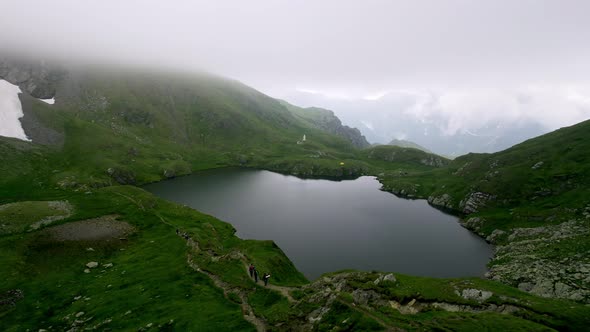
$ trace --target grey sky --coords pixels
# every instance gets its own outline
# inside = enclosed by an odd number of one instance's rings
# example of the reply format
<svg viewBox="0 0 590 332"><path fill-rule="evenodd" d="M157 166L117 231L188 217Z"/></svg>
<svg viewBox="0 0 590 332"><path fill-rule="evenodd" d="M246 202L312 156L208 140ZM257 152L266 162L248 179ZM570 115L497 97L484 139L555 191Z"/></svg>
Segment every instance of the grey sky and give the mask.
<svg viewBox="0 0 590 332"><path fill-rule="evenodd" d="M558 0L501 0L479 1L465 0L397 1L377 0L347 1L340 0L310 1L255 0L244 1L60 0L1 0L0 5L0 44L4 49L55 54L67 57L89 56L123 62L148 63L183 68L200 68L238 79L273 96L286 97L299 90L340 98L375 97L391 91L443 95L450 93L455 96L447 104L471 113L469 106L463 107L457 95L467 96L467 103L495 103L492 97L505 93L517 95L523 90L550 91L561 96L577 95L576 120L586 117L585 107L590 108L590 1Z"/></svg>

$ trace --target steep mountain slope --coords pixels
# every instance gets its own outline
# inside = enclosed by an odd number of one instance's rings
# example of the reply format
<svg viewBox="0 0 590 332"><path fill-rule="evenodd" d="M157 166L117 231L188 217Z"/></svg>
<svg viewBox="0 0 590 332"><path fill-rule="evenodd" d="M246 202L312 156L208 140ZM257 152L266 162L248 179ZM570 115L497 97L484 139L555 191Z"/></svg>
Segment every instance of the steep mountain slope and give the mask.
<svg viewBox="0 0 590 332"><path fill-rule="evenodd" d="M343 125L340 120L336 117L332 111L320 108L313 107L305 108L298 107L281 100L280 102L291 112L297 117L310 124L312 127L320 129L344 138L351 142L356 148L364 148L370 146L366 139L357 128L353 128Z"/></svg>
<svg viewBox="0 0 590 332"><path fill-rule="evenodd" d="M343 160L353 159L354 146L345 139L326 132L295 116L277 101L237 82L205 74L194 75L97 69L69 68L45 90L55 91L55 104L49 105L28 94L20 94L25 115L21 122L26 133L36 143L51 146L60 156L60 161L65 165L54 165L56 171L52 177L55 181L70 186L81 184L99 186L112 183L144 183L167 177L186 174L193 170L228 165L265 166L272 169L290 171L297 165L306 173L325 172L329 175L359 175L366 171L367 165L352 160L342 167L338 163ZM13 79L13 83L34 86L39 76L31 67L14 67L4 79ZM296 144L305 133L308 138L305 144ZM42 72L52 72L51 69L38 69Z"/></svg>
<svg viewBox="0 0 590 332"><path fill-rule="evenodd" d="M384 181L442 175L429 190L445 179L450 169L461 167L445 159L413 149L383 146L359 150L349 140L315 122L318 114L329 123L341 125L323 111L289 107L235 81L209 75L132 71L119 69L53 68L15 64L4 77L19 85L24 93L19 96L25 116L20 121L32 142L0 137L0 307L0 329L8 331L109 329L116 330L326 330L459 329L472 330L481 326L506 330L580 329L589 324L589 309L581 303L540 298L490 280L468 279L434 279L380 273L346 272L331 274L310 284L272 241L240 240L231 225L183 206L164 201L134 186L203 169L236 165L263 168L307 176L341 177L383 173ZM262 271L272 271L272 287L264 288L251 281L244 266L252 262ZM47 104L38 98L55 98L55 104ZM454 187L461 191L462 181Z"/></svg>
<svg viewBox="0 0 590 332"><path fill-rule="evenodd" d="M491 265L490 277L540 295L590 301L590 279L586 271L590 271L590 175L590 120L527 141L504 151L492 154L471 154L457 158L447 168L404 176L390 174L383 177L384 186L388 191L410 193L415 196L427 198L434 205L467 215L464 225L496 244L496 256Z"/></svg>

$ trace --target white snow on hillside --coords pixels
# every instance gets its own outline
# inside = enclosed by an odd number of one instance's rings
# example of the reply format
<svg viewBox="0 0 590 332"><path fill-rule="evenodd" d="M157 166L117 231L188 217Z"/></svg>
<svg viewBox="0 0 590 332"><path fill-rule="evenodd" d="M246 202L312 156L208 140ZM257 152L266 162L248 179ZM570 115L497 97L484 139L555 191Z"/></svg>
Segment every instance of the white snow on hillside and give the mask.
<svg viewBox="0 0 590 332"><path fill-rule="evenodd" d="M1 79L0 82L0 136L11 137L18 138L18 139L30 141L30 140L26 135L22 127L20 120L24 115L18 95L21 91L19 87Z"/></svg>
<svg viewBox="0 0 590 332"><path fill-rule="evenodd" d="M55 102L55 98L50 98L52 99L39 99L42 101L48 104L53 105Z"/></svg>

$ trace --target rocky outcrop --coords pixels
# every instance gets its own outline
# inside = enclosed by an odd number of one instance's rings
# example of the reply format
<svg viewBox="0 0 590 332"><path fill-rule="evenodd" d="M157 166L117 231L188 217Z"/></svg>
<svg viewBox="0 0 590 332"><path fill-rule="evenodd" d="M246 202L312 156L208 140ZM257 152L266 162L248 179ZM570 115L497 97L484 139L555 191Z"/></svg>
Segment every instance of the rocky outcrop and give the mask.
<svg viewBox="0 0 590 332"><path fill-rule="evenodd" d="M479 232L481 227L485 221L485 219L478 217L470 217L472 218L464 219L460 220L461 225L466 228L480 235L481 236L483 236L483 233Z"/></svg>
<svg viewBox="0 0 590 332"><path fill-rule="evenodd" d="M490 278L517 287L522 290L544 297L552 297L590 303L590 252L575 249L570 253L556 252L552 245L554 243L570 243L574 245L578 243L583 243L590 233L590 228L587 220L574 220L557 225L531 228L518 228L500 235L508 237L506 243L495 247L495 256L491 263L491 268L487 275Z"/></svg>
<svg viewBox="0 0 590 332"><path fill-rule="evenodd" d="M481 303L485 301L490 298L493 294L492 292L483 290L475 289L470 289L463 289L462 292L456 292L457 294L458 295L467 300L473 300Z"/></svg>
<svg viewBox="0 0 590 332"><path fill-rule="evenodd" d="M455 207L454 206L452 202L452 197L448 194L444 193L446 194L444 194L440 196L430 196L428 197L428 201L431 205L451 210Z"/></svg>
<svg viewBox="0 0 590 332"><path fill-rule="evenodd" d="M352 143L352 145L358 148L363 148L371 146L366 139L357 128L353 128L342 124L341 120L330 110L315 107L305 108L300 108L289 104L283 101L281 102L290 112L317 128L332 134L342 137Z"/></svg>
<svg viewBox="0 0 590 332"><path fill-rule="evenodd" d="M65 75L62 70L51 68L44 62L32 62L28 63L23 61L10 60L0 60L0 78L18 86L25 92L36 98L45 99L49 99L54 97L56 92L56 83L60 81Z"/></svg>
<svg viewBox="0 0 590 332"><path fill-rule="evenodd" d="M0 308L2 308L2 306L15 306L17 302L23 299L24 298L24 294L22 290L18 289L12 289L0 294Z"/></svg>
<svg viewBox="0 0 590 332"><path fill-rule="evenodd" d="M366 139L361 133L359 129L350 127L342 124L339 118L335 116L333 112L328 110L317 109L322 112L322 116L314 119L313 123L317 125L318 128L339 136L344 138L351 142L355 147L360 148L364 148L370 146L370 145Z"/></svg>
<svg viewBox="0 0 590 332"><path fill-rule="evenodd" d="M107 173L112 179L118 183L123 185L130 184L132 185L136 183L135 174L131 171L123 169L117 168L112 168L112 167L107 169Z"/></svg>
<svg viewBox="0 0 590 332"><path fill-rule="evenodd" d="M534 170L541 168L542 167L544 163L543 161L540 161L536 163L530 168Z"/></svg>
<svg viewBox="0 0 590 332"><path fill-rule="evenodd" d="M383 275L381 275L381 276L372 282L376 285L378 285L383 282L390 282L394 283L398 280L397 279L394 274L390 273L389 274Z"/></svg>
<svg viewBox="0 0 590 332"><path fill-rule="evenodd" d="M424 165L434 167L442 167L446 165L447 164L442 158L432 155L429 156L420 160L420 164L421 163Z"/></svg>
<svg viewBox="0 0 590 332"><path fill-rule="evenodd" d="M487 203L496 199L497 196L482 192L474 192L470 194L464 199L460 202L459 206L463 213L468 214L475 213L479 211L479 210L487 205Z"/></svg>

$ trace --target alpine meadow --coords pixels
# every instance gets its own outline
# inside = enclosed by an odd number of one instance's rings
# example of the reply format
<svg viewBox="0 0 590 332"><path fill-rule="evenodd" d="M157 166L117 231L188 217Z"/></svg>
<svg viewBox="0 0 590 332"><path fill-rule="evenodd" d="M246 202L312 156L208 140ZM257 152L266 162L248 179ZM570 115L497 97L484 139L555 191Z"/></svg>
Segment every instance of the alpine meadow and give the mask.
<svg viewBox="0 0 590 332"><path fill-rule="evenodd" d="M175 4L84 4L57 2L55 26L46 26L55 44L42 44L44 16L36 6L0 5L0 12L28 11L40 20L30 34L16 32L17 18L7 20L0 60L0 331L588 331L590 327L590 97L582 82L588 60L568 57L569 51L587 55L587 46L565 47L579 38L570 28L587 35L590 26L576 15L587 5L573 1L563 10L572 25L552 23L541 39L532 28L545 26L536 19L562 6L550 0L523 4L438 4L378 1L320 4L281 4L257 0L250 4ZM433 273L427 263L443 256L469 272L454 271L450 263ZM511 90L519 78L540 83L527 90ZM497 67L514 76L514 82L495 80ZM165 183L175 199L157 193L153 186ZM452 252L454 240L477 249ZM369 105L351 115L343 105ZM568 35L554 45L542 38ZM525 45L505 41L513 32ZM556 60L572 65L551 71ZM330 269L331 257L345 269ZM503 29L491 29L494 16ZM445 153L451 151L472 151L459 156ZM480 128L469 122L474 117L482 121ZM427 14L436 9L445 20ZM522 16L522 25L506 11ZM388 271L373 262L389 262ZM557 86L565 76L574 82ZM423 272L406 274L406 266ZM474 16L457 13L468 8ZM315 266L321 273L305 270Z"/></svg>

